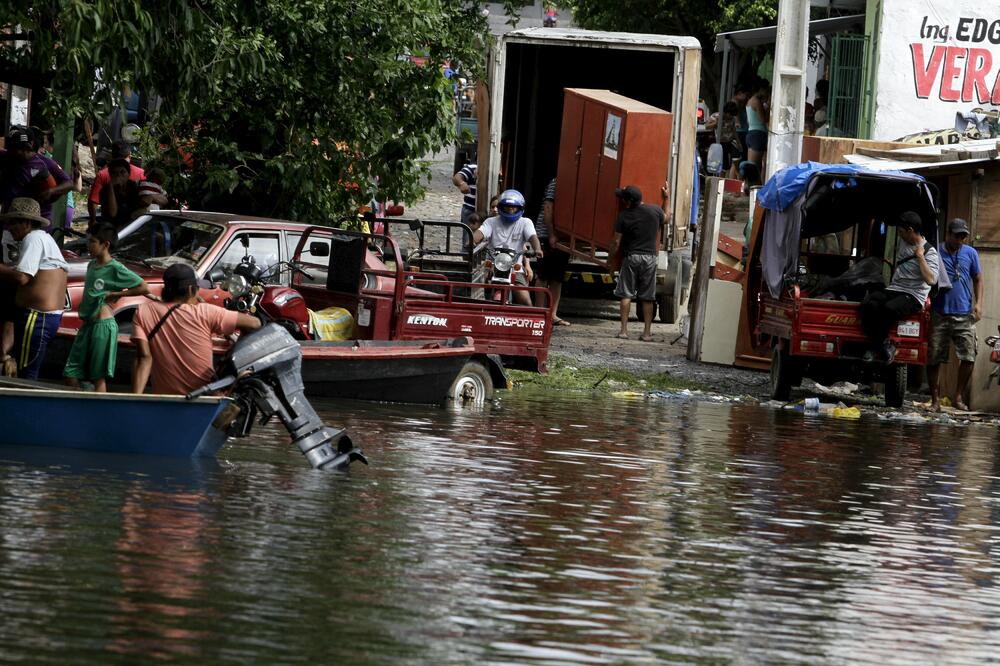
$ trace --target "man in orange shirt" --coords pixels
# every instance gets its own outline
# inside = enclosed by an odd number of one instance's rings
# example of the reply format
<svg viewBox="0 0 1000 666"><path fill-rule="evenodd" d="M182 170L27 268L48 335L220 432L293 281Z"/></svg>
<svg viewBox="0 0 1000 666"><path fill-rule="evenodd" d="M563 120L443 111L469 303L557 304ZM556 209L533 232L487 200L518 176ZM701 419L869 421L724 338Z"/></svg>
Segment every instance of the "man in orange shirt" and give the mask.
<svg viewBox="0 0 1000 666"><path fill-rule="evenodd" d="M111 183L109 167L105 166L97 173L88 196L88 203L89 225L93 226L97 220L97 208L102 203L101 198L103 188ZM122 140L114 143L111 151L112 159L124 159L128 161L130 170L128 180L139 181L145 179L145 173L143 169L130 163L131 151L129 145Z"/></svg>
<svg viewBox="0 0 1000 666"><path fill-rule="evenodd" d="M228 310L199 300L197 289L211 285L198 279L191 265L179 263L171 266L165 271L162 301L148 301L139 306L133 320L132 340L136 343L137 354L132 382L133 393L143 393L151 376L154 393L185 395L213 380L212 336L227 336L238 329L246 331L260 328L261 321L253 316Z"/></svg>

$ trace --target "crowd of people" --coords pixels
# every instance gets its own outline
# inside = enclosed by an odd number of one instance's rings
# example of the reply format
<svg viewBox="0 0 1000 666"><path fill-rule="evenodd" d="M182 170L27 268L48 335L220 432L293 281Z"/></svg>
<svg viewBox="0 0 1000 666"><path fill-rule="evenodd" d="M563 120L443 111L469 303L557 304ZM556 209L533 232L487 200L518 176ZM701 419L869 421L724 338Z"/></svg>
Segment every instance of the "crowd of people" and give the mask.
<svg viewBox="0 0 1000 666"><path fill-rule="evenodd" d="M131 162L128 143L114 143L108 163L97 172L89 193L86 232L73 231L75 195L83 191L78 160L74 156L71 176L51 157L51 139L44 133L17 127L8 134L0 154L0 221L3 227L3 255L0 264L0 361L5 375L37 380L50 345L60 327L66 303L68 264L59 245L68 233L86 233L89 260L78 314L82 324L73 341L63 372L66 383L77 388L81 382L91 383L96 391L107 391L107 381L115 375L119 327L112 309L120 298L149 295L149 287L141 277L111 256L121 228L139 215L168 203L163 171L155 168L144 170ZM137 309L133 322L132 338L138 353L132 381L133 392L143 392L150 380L157 393L185 394L209 381L214 373L211 337L260 327L259 319L200 302L197 289L202 285L191 266L177 263L165 270L162 297L145 300ZM54 203L67 195L66 216L53 220Z"/></svg>
<svg viewBox="0 0 1000 666"><path fill-rule="evenodd" d="M769 130L771 85L766 79L757 78L749 82L743 82L737 85L733 95L723 106L720 112L714 114L706 121L706 129L714 131L716 140L722 149L718 171L729 178L743 180L745 192L751 187L761 185L765 167ZM826 135L829 131L827 114L829 83L825 78L816 82L814 100L806 103L804 111L804 130L806 135Z"/></svg>

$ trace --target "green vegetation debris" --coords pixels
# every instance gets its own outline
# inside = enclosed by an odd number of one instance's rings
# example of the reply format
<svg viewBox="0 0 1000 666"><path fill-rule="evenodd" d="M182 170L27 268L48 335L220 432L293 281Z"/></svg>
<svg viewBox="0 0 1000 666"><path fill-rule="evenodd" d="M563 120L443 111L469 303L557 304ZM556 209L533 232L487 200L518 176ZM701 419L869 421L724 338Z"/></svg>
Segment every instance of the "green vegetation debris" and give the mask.
<svg viewBox="0 0 1000 666"><path fill-rule="evenodd" d="M652 391L705 390L705 385L671 376L667 373L645 374L637 374L625 370L604 368L576 367L570 359L550 356L548 366L550 372L546 375L525 371L509 370L508 374L513 383L515 389L545 389L591 391L603 393L613 393L625 391L647 392Z"/></svg>

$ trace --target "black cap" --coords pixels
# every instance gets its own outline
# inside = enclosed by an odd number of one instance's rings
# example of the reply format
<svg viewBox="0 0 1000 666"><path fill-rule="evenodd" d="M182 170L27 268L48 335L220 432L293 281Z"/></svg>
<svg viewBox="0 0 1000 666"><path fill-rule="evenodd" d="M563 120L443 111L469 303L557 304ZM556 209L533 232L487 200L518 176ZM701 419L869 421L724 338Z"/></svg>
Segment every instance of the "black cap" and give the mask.
<svg viewBox="0 0 1000 666"><path fill-rule="evenodd" d="M901 213L898 219L897 225L906 228L911 228L919 232L922 228L922 221L920 215L913 211L906 211Z"/></svg>
<svg viewBox="0 0 1000 666"><path fill-rule="evenodd" d="M642 200L642 192L636 185L629 185L623 188L617 188L615 191L615 195L623 200L635 203L640 203Z"/></svg>
<svg viewBox="0 0 1000 666"><path fill-rule="evenodd" d="M15 128L6 136L5 147L10 150L19 149L34 149L34 143L31 134L28 130L21 128Z"/></svg>
<svg viewBox="0 0 1000 666"><path fill-rule="evenodd" d="M970 232L968 224L964 219L958 218L954 218L949 222L948 229L950 233L957 235L964 234L968 235Z"/></svg>
<svg viewBox="0 0 1000 666"><path fill-rule="evenodd" d="M129 144L121 139L113 143L111 149L111 154L112 158L128 158L131 154L131 149Z"/></svg>
<svg viewBox="0 0 1000 666"><path fill-rule="evenodd" d="M168 267L163 274L164 288L176 293L182 292L191 286L197 286L201 288L209 289L213 286L211 282L199 279L191 266L185 263L175 263Z"/></svg>

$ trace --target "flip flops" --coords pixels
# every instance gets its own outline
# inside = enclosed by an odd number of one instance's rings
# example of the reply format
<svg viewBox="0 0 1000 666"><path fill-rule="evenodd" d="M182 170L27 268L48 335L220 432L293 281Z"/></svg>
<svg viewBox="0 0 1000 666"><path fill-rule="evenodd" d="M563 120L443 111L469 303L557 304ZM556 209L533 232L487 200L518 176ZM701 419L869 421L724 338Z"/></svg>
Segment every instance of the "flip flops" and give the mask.
<svg viewBox="0 0 1000 666"><path fill-rule="evenodd" d="M571 323L567 321L560 318L557 318L553 319L553 326L569 326L572 324Z"/></svg>

